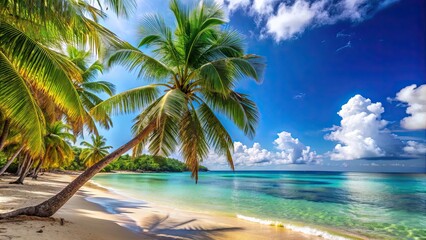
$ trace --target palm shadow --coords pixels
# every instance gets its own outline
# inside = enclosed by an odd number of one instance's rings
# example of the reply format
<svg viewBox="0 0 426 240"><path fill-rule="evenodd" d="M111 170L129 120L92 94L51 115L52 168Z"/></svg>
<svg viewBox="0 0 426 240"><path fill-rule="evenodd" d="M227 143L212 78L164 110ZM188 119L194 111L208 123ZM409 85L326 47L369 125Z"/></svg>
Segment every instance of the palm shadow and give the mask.
<svg viewBox="0 0 426 240"><path fill-rule="evenodd" d="M224 234L228 232L241 230L244 228L238 227L204 227L197 224L197 218L181 221L177 221L170 218L169 215L161 216L156 214L144 219L143 221L146 226L142 228L143 231L155 236L156 238L161 239L174 239L178 238L183 239L216 239Z"/></svg>
<svg viewBox="0 0 426 240"><path fill-rule="evenodd" d="M206 224L203 225L198 219L194 218L181 221L171 217L167 214L153 213L143 218L139 223L130 219L121 225L135 232L142 232L152 236L156 239L208 239L216 239L227 232L241 230L244 228L236 227L223 227L218 224L216 224L211 227L206 227ZM150 208L145 202L139 201L126 201L103 197L86 197L85 199L100 206L110 214L120 214L133 212L129 209L146 208Z"/></svg>

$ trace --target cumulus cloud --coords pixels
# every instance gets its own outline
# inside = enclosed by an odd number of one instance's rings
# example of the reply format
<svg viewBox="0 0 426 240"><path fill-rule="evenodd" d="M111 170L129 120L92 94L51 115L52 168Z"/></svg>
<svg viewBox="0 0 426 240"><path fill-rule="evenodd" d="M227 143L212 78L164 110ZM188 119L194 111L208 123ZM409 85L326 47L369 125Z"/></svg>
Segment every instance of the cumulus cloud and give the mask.
<svg viewBox="0 0 426 240"><path fill-rule="evenodd" d="M284 3L281 3L278 8L277 13L268 17L264 31L271 36L278 42L282 40L290 39L298 34L301 34L313 22L315 17L321 13L322 6L324 1L322 1L311 4L303 0L298 0L292 5L288 5Z"/></svg>
<svg viewBox="0 0 426 240"><path fill-rule="evenodd" d="M356 95L344 104L338 114L342 119L339 126L334 126L331 132L325 136L325 139L339 142L330 153L331 160L350 160L366 158L401 156L402 152L403 144L398 138L393 134L386 128L388 121L381 119L381 114L385 111L380 102L372 103L371 100L360 95Z"/></svg>
<svg viewBox="0 0 426 240"><path fill-rule="evenodd" d="M407 107L406 113L411 115L401 120L401 126L406 129L415 130L426 129L426 83L418 87L414 84L401 89L396 95L395 100L405 103Z"/></svg>
<svg viewBox="0 0 426 240"><path fill-rule="evenodd" d="M274 10L274 4L279 0L254 0L252 6L252 10L253 12L258 14L263 15L271 14Z"/></svg>
<svg viewBox="0 0 426 240"><path fill-rule="evenodd" d="M264 148L258 143L254 143L251 147L238 142L234 142L234 149L233 158L235 166L265 166L270 165L293 164L313 164L317 163L321 160L321 156L314 151L311 150L310 146L306 146L296 138L293 138L290 133L284 131L278 134L278 138L273 141L276 148L276 151L271 151ZM222 165L226 164L225 158L218 156L215 152L211 151L208 157L205 161L210 164L218 164Z"/></svg>
<svg viewBox="0 0 426 240"><path fill-rule="evenodd" d="M236 10L238 8L245 8L250 5L250 0L227 0L223 2L226 2L228 7L230 11Z"/></svg>
<svg viewBox="0 0 426 240"><path fill-rule="evenodd" d="M381 0L377 1L359 0L322 0L312 1L306 0L282 1L278 5L278 0L215 0L229 7L230 12L239 9L243 9L250 15L255 16L257 23L262 22L267 23L261 27L261 37L270 36L277 42L293 38L303 33L306 29L326 25L333 24L339 21L345 21L360 22L370 17L379 11L398 1L399 0Z"/></svg>
<svg viewBox="0 0 426 240"><path fill-rule="evenodd" d="M275 144L277 149L281 151L281 156L286 156L285 158L292 163L304 163L311 162L315 160L317 156L316 152L311 151L310 146L306 146L302 143L297 138L293 138L289 132L284 131L278 134L278 138L274 140L274 144Z"/></svg>
<svg viewBox="0 0 426 240"><path fill-rule="evenodd" d="M404 152L405 152L410 155L421 155L425 156L426 152L426 144L421 143L414 141L408 141L406 146L404 148Z"/></svg>

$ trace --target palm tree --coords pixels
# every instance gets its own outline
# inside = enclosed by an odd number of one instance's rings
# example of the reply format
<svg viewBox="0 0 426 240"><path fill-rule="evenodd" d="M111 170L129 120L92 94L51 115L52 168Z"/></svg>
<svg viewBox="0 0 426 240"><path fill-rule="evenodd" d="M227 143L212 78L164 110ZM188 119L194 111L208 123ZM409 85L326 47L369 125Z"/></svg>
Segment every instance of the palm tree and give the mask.
<svg viewBox="0 0 426 240"><path fill-rule="evenodd" d="M234 30L223 28L226 21L220 6L203 2L192 10L174 0L169 3L176 20L176 30L169 28L161 17L150 15L145 18L141 30L143 36L139 46L152 47L153 56L146 55L137 48L128 45L117 51L110 59L110 64L122 64L130 70L137 70L139 76L154 82L153 84L136 88L113 96L91 110L94 115L109 113L127 113L142 110L136 119L133 128L134 138L108 155L81 174L60 192L39 205L20 209L0 215L0 219L18 215L51 216L62 206L93 176L118 157L136 146L135 153L140 152L143 144L148 143L150 151L155 154L169 154L178 147L197 182L199 162L207 156L210 146L218 153L225 155L232 169L233 165L232 157L233 141L225 128L214 113L221 112L232 121L249 136L253 136L258 118L257 106L247 96L234 90L238 80L247 77L259 81L264 66L259 56L244 54L243 41L240 35Z"/></svg>
<svg viewBox="0 0 426 240"><path fill-rule="evenodd" d="M73 86L73 79L78 81L82 79L81 73L77 66L57 50L64 44L77 44L83 46L89 46L94 53L101 55L105 46L118 46L122 43L115 35L98 23L98 19L107 17L103 11L89 4L93 1L55 0L0 0L0 97L0 110L5 117L6 121L22 131L26 145L26 149L34 157L42 156L44 150L43 145L43 137L45 133L45 119L33 93L35 89L48 95L59 108L66 113L68 118L73 120L77 125L81 126L85 115L84 108L76 90ZM129 7L134 7L134 0L107 0L102 2L120 15L127 15Z"/></svg>
<svg viewBox="0 0 426 240"><path fill-rule="evenodd" d="M34 163L38 160L38 163L34 170L33 174L33 178L37 179L37 175L41 167L50 168L55 168L64 165L68 164L72 160L74 156L73 151L70 145L69 141L75 141L74 135L70 133L70 126L66 125L62 121L58 121L47 125L47 133L44 137L45 149L44 156L40 159L36 159L29 156L25 157L23 163L23 168L18 179L10 183L19 184L23 184L26 176L30 169L33 163Z"/></svg>
<svg viewBox="0 0 426 240"><path fill-rule="evenodd" d="M39 171L42 167L49 168L56 168L64 165L68 165L72 161L74 157L74 152L71 146L70 141L72 142L76 141L74 135L70 133L71 127L65 124L61 121L58 121L47 125L47 133L44 138L45 148L46 149L43 158L40 159L33 173L33 177L36 178Z"/></svg>
<svg viewBox="0 0 426 240"><path fill-rule="evenodd" d="M89 61L91 54L89 51L79 50L75 47L69 46L67 50L68 55L71 60L82 72L82 81L72 81L77 91L85 110L85 119L84 123L90 132L98 135L98 131L95 122L99 124L106 129L108 129L112 126L112 122L109 116L106 114L94 118L89 112L93 107L99 104L103 101L97 94L105 94L111 97L111 96L115 94L115 85L109 82L96 80L98 74L103 72L104 67L100 61L96 61L90 64Z"/></svg>
<svg viewBox="0 0 426 240"><path fill-rule="evenodd" d="M83 148L80 155L80 159L85 163L86 167L89 167L93 165L108 155L108 149L113 148L110 146L106 146L106 140L104 137L100 136L96 136L92 135L91 137L92 143L89 143L85 141L84 141L80 144L86 148Z"/></svg>

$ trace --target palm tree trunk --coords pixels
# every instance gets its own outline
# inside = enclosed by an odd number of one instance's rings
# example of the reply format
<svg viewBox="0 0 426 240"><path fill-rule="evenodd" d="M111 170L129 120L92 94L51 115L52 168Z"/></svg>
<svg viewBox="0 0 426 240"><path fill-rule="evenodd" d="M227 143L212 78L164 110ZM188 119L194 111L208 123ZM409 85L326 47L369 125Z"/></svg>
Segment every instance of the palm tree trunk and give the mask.
<svg viewBox="0 0 426 240"><path fill-rule="evenodd" d="M2 168L0 171L0 176L5 172L10 165L12 163L22 150L24 146L23 144L11 157Z"/></svg>
<svg viewBox="0 0 426 240"><path fill-rule="evenodd" d="M5 119L2 132L1 131L0 140L0 151L2 150L4 146L9 132L10 126L10 120L6 119Z"/></svg>
<svg viewBox="0 0 426 240"><path fill-rule="evenodd" d="M22 156L21 157L20 162L19 160L18 168L15 174L15 175L20 176L22 172L28 156L28 153Z"/></svg>
<svg viewBox="0 0 426 240"><path fill-rule="evenodd" d="M26 177L29 170L30 170L33 163L33 159L31 158L29 154L27 154L25 161L23 164L23 168L18 179L16 181L12 182L9 183L12 184L24 184L25 177Z"/></svg>
<svg viewBox="0 0 426 240"><path fill-rule="evenodd" d="M20 215L34 216L45 217L50 217L60 209L81 187L95 175L100 172L103 168L133 147L138 143L145 139L154 129L156 125L154 120L143 130L135 137L127 143L108 155L81 174L76 178L61 191L54 196L38 205L18 209L8 213L0 214L0 219L3 219L13 217Z"/></svg>
<svg viewBox="0 0 426 240"><path fill-rule="evenodd" d="M38 173L41 168L41 167L43 164L45 159L43 158L42 160L41 158L33 172L32 177L33 180L37 180L38 176Z"/></svg>
<svg viewBox="0 0 426 240"><path fill-rule="evenodd" d="M45 151L45 153L43 157L44 158L41 158L33 172L32 177L33 180L37 180L38 174L39 171L41 167L45 161L51 148L49 146Z"/></svg>

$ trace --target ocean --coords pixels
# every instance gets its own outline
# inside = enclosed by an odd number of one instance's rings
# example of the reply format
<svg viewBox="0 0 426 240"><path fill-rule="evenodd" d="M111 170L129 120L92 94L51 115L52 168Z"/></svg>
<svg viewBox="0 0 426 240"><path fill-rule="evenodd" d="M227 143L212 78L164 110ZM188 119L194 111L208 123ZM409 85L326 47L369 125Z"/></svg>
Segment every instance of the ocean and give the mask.
<svg viewBox="0 0 426 240"><path fill-rule="evenodd" d="M398 174L376 173L336 172L257 171L241 171L235 172L212 171L200 173L198 185L191 179L189 173L104 174L95 176L94 182L107 188L129 197L143 201L204 213L231 215L249 221L253 221L262 224L282 226L289 228L300 226L309 226L310 231L321 229L340 230L369 238L388 239L426 239L426 174Z"/></svg>

